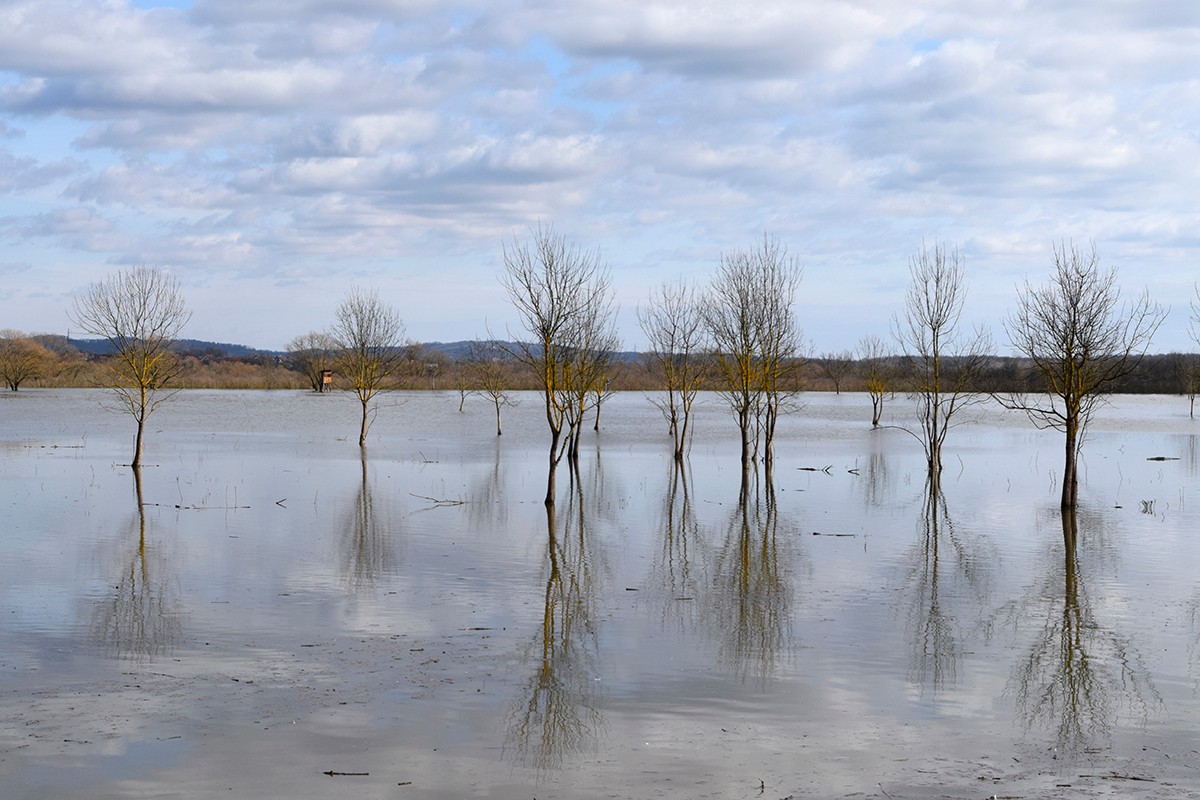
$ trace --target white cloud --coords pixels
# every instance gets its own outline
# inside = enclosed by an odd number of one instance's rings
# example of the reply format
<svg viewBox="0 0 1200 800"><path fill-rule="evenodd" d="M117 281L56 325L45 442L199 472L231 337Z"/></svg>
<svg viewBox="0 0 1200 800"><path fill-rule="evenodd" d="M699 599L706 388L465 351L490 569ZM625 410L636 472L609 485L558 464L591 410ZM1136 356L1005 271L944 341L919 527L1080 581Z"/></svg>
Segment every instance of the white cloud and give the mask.
<svg viewBox="0 0 1200 800"><path fill-rule="evenodd" d="M739 5L713 0L686 3L681 0L647 3L633 0L582 3L534 2L515 18L499 10L509 28L542 29L569 53L594 58L632 59L648 70L660 70L699 77L771 78L783 71L847 68L869 48L873 39L895 29L910 12L895 13L895 4L814 0L807 2L763 2Z"/></svg>
<svg viewBox="0 0 1200 800"><path fill-rule="evenodd" d="M0 10L1 232L21 263L55 265L55 275L70 275L74 265L141 259L226 276L349 276L367 284L391 253L406 259L388 274L436 263L446 283L492 284L500 241L541 218L603 250L634 297L670 270L707 275L721 250L742 246L769 230L809 263L814 294L853 306L863 285L892 286L921 237L958 241L979 266L981 303L996 309L1011 303L1011 275L1048 269L1043 250L1057 238L1096 239L1102 255L1165 294L1188 290L1198 249L1194 192L1200 169L1200 87L1192 66L1200 37L1200 10L1192 3L925 1L903 6L883 0L726 3L538 0L518 6L493 0L201 1L186 9L141 9L126 1L7 3ZM819 318L807 331L823 350L851 346L861 331ZM232 282L225 339L236 339L245 309ZM274 326L276 347L295 334L286 315L264 321L256 310L256 331ZM475 310L481 319L505 313L500 287ZM62 311L30 303L19 327L45 328L36 318ZM70 149L57 145L64 120L80 131ZM410 331L421 338L457 338L434 324ZM862 319L889 316L888 309L863 309Z"/></svg>

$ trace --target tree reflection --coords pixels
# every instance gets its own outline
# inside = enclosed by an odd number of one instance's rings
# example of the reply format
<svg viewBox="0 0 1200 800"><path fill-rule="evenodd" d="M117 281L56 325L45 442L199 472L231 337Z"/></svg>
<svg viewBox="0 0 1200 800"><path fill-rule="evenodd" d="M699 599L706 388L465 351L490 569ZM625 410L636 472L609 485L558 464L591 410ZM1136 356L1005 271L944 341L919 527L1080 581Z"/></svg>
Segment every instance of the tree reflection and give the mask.
<svg viewBox="0 0 1200 800"><path fill-rule="evenodd" d="M779 514L771 472L767 470L763 486L751 485L743 478L738 505L730 519L724 544L717 553L714 561L715 623L720 636L720 659L742 679L750 677L764 683L775 675L778 657L789 649L791 632L792 590L785 571L780 568Z"/></svg>
<svg viewBox="0 0 1200 800"><path fill-rule="evenodd" d="M1185 458L1185 464L1188 470L1187 474L1192 475L1196 474L1198 467L1200 467L1200 437L1193 433L1185 436L1186 444L1184 448ZM1200 372L1196 377L1200 380ZM1196 369L1200 369L1199 364Z"/></svg>
<svg viewBox="0 0 1200 800"><path fill-rule="evenodd" d="M661 532L662 540L653 570L656 580L662 588L665 599L663 614L664 623L673 620L681 628L685 625L686 619L696 607L695 599L701 595L700 579L696 573L696 558L702 554L695 552L702 543L696 513L692 502L691 483L687 461L674 459L670 465L670 474L662 506L659 528Z"/></svg>
<svg viewBox="0 0 1200 800"><path fill-rule="evenodd" d="M865 475L860 482L863 490L865 502L871 506L882 506L896 502L895 491L896 482L893 478L887 453L882 450L872 450L869 455L868 462L865 467L859 471L860 475L865 471ZM879 441L879 436L872 436L870 440L874 443Z"/></svg>
<svg viewBox="0 0 1200 800"><path fill-rule="evenodd" d="M502 467L500 439L493 443L493 458L491 467L478 473L469 496L469 501L466 505L472 529L479 530L487 530L493 527L502 527L507 525L510 504L506 500L507 496L503 479L505 473Z"/></svg>
<svg viewBox="0 0 1200 800"><path fill-rule="evenodd" d="M140 467L133 467L136 514L129 525L129 534L136 532L136 544L131 552L120 558L124 566L113 586L113 594L95 607L90 631L93 641L117 658L147 663L157 656L169 655L180 636L182 626L178 586L172 580L161 577L166 571L166 559L147 543L147 527Z"/></svg>
<svg viewBox="0 0 1200 800"><path fill-rule="evenodd" d="M1108 741L1122 709L1145 720L1153 707L1161 702L1147 669L1129 639L1103 626L1093 612L1077 557L1077 519L1074 509L1062 509L1063 552L1062 573L1049 579L1045 596L1046 621L1011 680L1019 713L1026 728L1038 726L1054 730L1058 748L1069 753Z"/></svg>
<svg viewBox="0 0 1200 800"><path fill-rule="evenodd" d="M911 575L914 591L908 614L908 638L910 645L910 680L938 692L956 684L963 650L958 629L958 617L953 607L947 608L956 598L960 580L978 596L986 591L986 580L981 571L986 560L971 552L969 541L959 535L949 513L944 493L927 483Z"/></svg>
<svg viewBox="0 0 1200 800"><path fill-rule="evenodd" d="M558 768L566 757L595 746L603 720L597 701L599 643L594 623L593 564L589 546L581 482L574 480L560 535L558 518L554 504L547 506L546 578L542 624L529 649L527 657L536 666L511 708L504 752L515 761L542 771Z"/></svg>
<svg viewBox="0 0 1200 800"><path fill-rule="evenodd" d="M387 524L379 519L369 480L367 458L364 450L361 459L361 483L352 506L348 512L342 544L341 565L342 571L352 591L357 592L372 587L381 576L395 569L395 555Z"/></svg>

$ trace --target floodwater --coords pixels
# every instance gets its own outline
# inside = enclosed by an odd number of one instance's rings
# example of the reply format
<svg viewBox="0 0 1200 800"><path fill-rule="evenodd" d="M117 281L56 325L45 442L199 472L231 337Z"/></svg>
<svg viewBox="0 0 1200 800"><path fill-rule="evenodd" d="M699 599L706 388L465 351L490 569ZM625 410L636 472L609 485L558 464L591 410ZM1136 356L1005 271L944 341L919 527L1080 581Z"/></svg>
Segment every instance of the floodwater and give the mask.
<svg viewBox="0 0 1200 800"><path fill-rule="evenodd" d="M865 395L810 395L780 426L774 482L756 481L740 504L736 430L717 397L703 398L687 468L675 471L663 418L643 394L616 395L605 405L600 433L587 432L577 481L562 466L554 514L544 508L547 433L536 395L522 395L497 438L491 406L473 397L460 413L455 392L383 395L364 454L356 445L358 410L353 398L293 392L184 391L151 418L140 483L129 468L132 420L106 410L103 391L31 390L0 395L0 796L7 798L368 798L1200 797L1200 588L1197 584L1200 446L1182 397L1120 397L1101 411L1083 451L1080 508L1072 530L1058 510L1062 439L996 407L978 406L948 438L942 497L928 499L919 444L900 429L871 430ZM900 396L890 402L891 421L902 423L909 404Z"/></svg>

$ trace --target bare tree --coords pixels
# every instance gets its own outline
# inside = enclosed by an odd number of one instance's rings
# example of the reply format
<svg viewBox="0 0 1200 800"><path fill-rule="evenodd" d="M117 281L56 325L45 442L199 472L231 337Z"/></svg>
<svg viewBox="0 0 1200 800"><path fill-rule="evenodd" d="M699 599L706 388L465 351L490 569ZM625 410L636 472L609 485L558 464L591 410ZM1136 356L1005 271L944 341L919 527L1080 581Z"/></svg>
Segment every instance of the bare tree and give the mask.
<svg viewBox="0 0 1200 800"><path fill-rule="evenodd" d="M840 388L841 384L849 374L854 364L854 353L848 349L837 353L825 353L819 359L815 359L822 372L827 376L834 385L835 393L840 395Z"/></svg>
<svg viewBox="0 0 1200 800"><path fill-rule="evenodd" d="M516 399L512 397L510 390L508 363L511 359L509 354L492 342L475 341L470 345L464 371L468 385L473 386L472 392L488 399L494 406L496 417L496 436L502 436L502 408L512 407L518 404Z"/></svg>
<svg viewBox="0 0 1200 800"><path fill-rule="evenodd" d="M1189 400L1189 417L1194 419L1194 408L1196 395L1200 390L1200 356L1193 353L1180 355L1179 370L1181 379L1185 393ZM1191 316L1189 322L1188 333L1193 342L1200 345L1200 285L1195 285L1194 290L1195 296L1190 303Z"/></svg>
<svg viewBox="0 0 1200 800"><path fill-rule="evenodd" d="M607 362L604 366L602 372L592 386L591 396L592 404L595 410L593 431L600 431L600 422L603 403L617 391L618 379L625 366L624 362L618 359L616 351L619 346L619 341L616 337L614 328L611 346L613 348L607 352Z"/></svg>
<svg viewBox="0 0 1200 800"><path fill-rule="evenodd" d="M965 261L956 249L937 242L931 250L923 244L910 261L911 282L907 291L904 316L893 319L894 336L902 351L908 390L916 401L917 429L903 428L920 441L925 452L932 491L936 492L940 484L943 445L950 429L959 423L961 409L987 398L972 391L984 361L991 348L990 335L978 329L968 333L960 329L962 309L966 298Z"/></svg>
<svg viewBox="0 0 1200 800"><path fill-rule="evenodd" d="M883 339L878 336L870 335L863 338L859 344L860 365L865 385L872 404L872 427L879 427L884 401L890 386L891 370L887 360L887 353Z"/></svg>
<svg viewBox="0 0 1200 800"><path fill-rule="evenodd" d="M336 344L328 333L316 331L311 332L293 338L286 347L292 365L304 374L314 392L321 393L326 390L325 377L326 371L332 371L336 348Z"/></svg>
<svg viewBox="0 0 1200 800"><path fill-rule="evenodd" d="M504 247L505 273L501 279L530 339L517 344L512 355L533 371L543 398L550 435L546 505L555 504L555 477L558 464L568 446L577 454L575 428L581 423L587 404L586 398L604 349L613 345L612 324L615 314L610 277L597 252L582 251L548 226L534 227L528 242L515 239Z"/></svg>
<svg viewBox="0 0 1200 800"><path fill-rule="evenodd" d="M1054 247L1054 272L1047 284L1036 287L1026 282L1018 297L1018 306L1004 326L1014 348L1032 362L1034 374L1041 380L1045 395L1035 399L1016 394L1001 399L1007 406L1024 410L1036 426L1065 432L1065 461L1061 500L1062 509L1075 509L1078 497L1077 459L1091 416L1117 381L1135 370L1167 313L1144 292L1135 299L1122 302L1115 268L1102 271L1094 244L1086 253L1067 242Z"/></svg>
<svg viewBox="0 0 1200 800"><path fill-rule="evenodd" d="M802 271L798 262L775 240L765 236L760 247L722 254L722 262L703 302L702 314L713 348L715 375L720 391L729 404L740 431L743 475L757 458L761 446L768 471L772 466L775 425L789 398L799 391L799 369L803 362L803 338L792 309Z"/></svg>
<svg viewBox="0 0 1200 800"><path fill-rule="evenodd" d="M477 371L475 347L473 344L464 356L455 359L453 370L453 381L455 389L459 396L459 404L458 409L459 413L463 413L465 406L465 401L467 397L474 393L474 385L475 375Z"/></svg>
<svg viewBox="0 0 1200 800"><path fill-rule="evenodd" d="M1189 417L1194 420L1194 409L1196 396L1200 389L1200 357L1193 353L1180 354L1177 367L1184 394L1189 399Z"/></svg>
<svg viewBox="0 0 1200 800"><path fill-rule="evenodd" d="M600 404L610 393L609 380L616 369L615 354L621 343L615 331L615 310L609 293L592 297L592 302L583 309L572 328L568 346L562 351L566 358L566 382L563 390L568 397L566 418L570 435L566 455L573 465L577 465L580 453L580 442L587 413L594 409L596 413L596 430L599 424Z"/></svg>
<svg viewBox="0 0 1200 800"><path fill-rule="evenodd" d="M422 343L410 340L403 346L402 364L396 375L399 384L407 387L437 389L451 361L446 353Z"/></svg>
<svg viewBox="0 0 1200 800"><path fill-rule="evenodd" d="M708 363L703 351L706 343L706 334L701 304L693 284L681 280L673 284L665 284L651 293L648 305L638 310L640 326L649 343L648 359L662 374L664 397L655 402L666 418L674 444L674 458L682 461L687 446L692 407L699 391L706 378Z"/></svg>
<svg viewBox="0 0 1200 800"><path fill-rule="evenodd" d="M22 383L43 378L54 368L56 357L46 348L34 340L14 330L2 330L0 334L0 379L11 391L16 392Z"/></svg>
<svg viewBox="0 0 1200 800"><path fill-rule="evenodd" d="M138 468L141 463L145 422L155 409L175 393L169 386L180 370L180 361L171 348L174 341L190 317L176 279L168 273L142 265L121 269L99 282L91 284L74 302L72 320L86 333L107 340L115 352L108 360L111 387L117 395L120 407L135 418L137 429L132 466Z"/></svg>
<svg viewBox="0 0 1200 800"><path fill-rule="evenodd" d="M376 291L368 292L354 287L335 311L335 321L329 333L337 349L337 370L344 389L355 393L361 403L362 411L359 445L364 447L370 420L370 402L378 394L391 388L404 361L404 341L405 327L396 310L381 300Z"/></svg>

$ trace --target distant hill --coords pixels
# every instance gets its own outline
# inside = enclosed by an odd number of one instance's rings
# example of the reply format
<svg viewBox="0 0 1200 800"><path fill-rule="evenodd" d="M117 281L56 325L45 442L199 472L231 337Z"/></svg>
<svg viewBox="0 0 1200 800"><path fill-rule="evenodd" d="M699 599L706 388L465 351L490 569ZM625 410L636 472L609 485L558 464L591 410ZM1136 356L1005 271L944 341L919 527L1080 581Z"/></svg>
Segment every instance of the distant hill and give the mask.
<svg viewBox="0 0 1200 800"><path fill-rule="evenodd" d="M222 357L240 358L285 355L282 351L261 350L237 344L213 342L191 339L180 339L175 342L174 349L178 352L189 354L209 354ZM97 355L111 354L114 348L108 340L100 339L72 339L68 342L81 352Z"/></svg>
<svg viewBox="0 0 1200 800"><path fill-rule="evenodd" d="M254 358L286 356L286 351L258 349L238 344L189 339L176 340L175 350L180 353L198 355L208 355L224 358ZM483 345L498 353L511 352L516 343L494 340L485 341L469 340L451 342L434 342L420 343L424 347L443 354L452 360L464 360L470 357L472 348ZM113 347L106 339L72 339L68 340L69 345L84 353L96 355L106 355L113 353ZM620 362L630 363L639 360L642 354L632 351L622 351L615 354ZM63 337L56 337L59 343L57 349L62 347Z"/></svg>
<svg viewBox="0 0 1200 800"><path fill-rule="evenodd" d="M454 360L463 360L469 358L473 347L485 346L499 353L512 352L517 345L512 341L489 340L480 341L476 340L466 340L445 343L441 342L431 342L423 343L424 347L444 354ZM641 359L642 354L634 351L620 351L615 354L618 361L625 363L632 363Z"/></svg>

